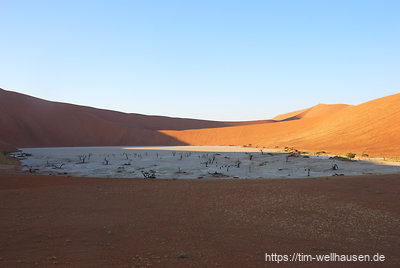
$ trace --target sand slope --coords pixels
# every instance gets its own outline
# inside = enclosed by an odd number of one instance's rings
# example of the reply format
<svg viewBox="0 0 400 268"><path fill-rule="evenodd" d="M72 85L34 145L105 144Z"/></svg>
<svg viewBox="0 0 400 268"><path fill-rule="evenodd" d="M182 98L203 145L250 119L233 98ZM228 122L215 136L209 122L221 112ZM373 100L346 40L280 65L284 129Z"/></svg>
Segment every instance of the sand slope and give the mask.
<svg viewBox="0 0 400 268"><path fill-rule="evenodd" d="M223 122L165 117L161 116L150 116L138 114L130 114L63 103L52 102L13 92L0 89L0 139L5 143L11 144L17 147L77 146L137 145L183 145L186 144L156 131L161 129L178 130L187 129L210 128L237 125L255 124L264 123L269 121L235 122Z"/></svg>
<svg viewBox="0 0 400 268"><path fill-rule="evenodd" d="M292 117L298 116L297 120L290 120L266 124L209 129L177 131L161 131L185 143L193 145L242 145L251 144L255 146L278 147L292 146L306 150L324 150L336 153L354 152L359 154L364 153L377 156L400 156L400 93L372 101L356 106L318 106L274 118L282 120Z"/></svg>
<svg viewBox="0 0 400 268"><path fill-rule="evenodd" d="M0 141L0 152L14 152L18 150L13 146L1 140Z"/></svg>

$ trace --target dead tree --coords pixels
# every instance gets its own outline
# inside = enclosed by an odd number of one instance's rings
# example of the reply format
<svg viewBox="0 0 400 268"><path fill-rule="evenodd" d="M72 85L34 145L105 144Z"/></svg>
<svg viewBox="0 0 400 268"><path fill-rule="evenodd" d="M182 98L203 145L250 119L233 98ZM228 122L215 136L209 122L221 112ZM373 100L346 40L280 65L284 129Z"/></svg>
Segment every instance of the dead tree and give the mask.
<svg viewBox="0 0 400 268"><path fill-rule="evenodd" d="M141 172L145 179L152 178L150 179L155 179L156 177L155 173L157 173L153 170L148 171L150 172L142 171Z"/></svg>
<svg viewBox="0 0 400 268"><path fill-rule="evenodd" d="M237 168L240 168L241 161L239 160L237 160L236 164Z"/></svg>
<svg viewBox="0 0 400 268"><path fill-rule="evenodd" d="M83 163L81 164L85 163L85 161L87 157L86 155L80 155L79 157L80 163Z"/></svg>
<svg viewBox="0 0 400 268"><path fill-rule="evenodd" d="M55 164L53 166L54 169L62 169L62 167L64 164L63 163L58 166Z"/></svg>

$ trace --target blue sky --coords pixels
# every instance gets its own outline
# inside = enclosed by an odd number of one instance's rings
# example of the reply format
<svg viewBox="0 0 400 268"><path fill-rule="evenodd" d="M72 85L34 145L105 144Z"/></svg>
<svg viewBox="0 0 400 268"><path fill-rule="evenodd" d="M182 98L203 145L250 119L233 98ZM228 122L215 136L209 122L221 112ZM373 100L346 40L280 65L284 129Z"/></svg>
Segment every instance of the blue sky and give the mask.
<svg viewBox="0 0 400 268"><path fill-rule="evenodd" d="M128 112L216 120L244 120L267 119L279 114L323 103L337 103L358 104L369 100L400 92L400 1L339 1L287 1L283 0L269 1L206 1L169 0L161 1L84 1L39 1L0 0L0 87L46 99Z"/></svg>

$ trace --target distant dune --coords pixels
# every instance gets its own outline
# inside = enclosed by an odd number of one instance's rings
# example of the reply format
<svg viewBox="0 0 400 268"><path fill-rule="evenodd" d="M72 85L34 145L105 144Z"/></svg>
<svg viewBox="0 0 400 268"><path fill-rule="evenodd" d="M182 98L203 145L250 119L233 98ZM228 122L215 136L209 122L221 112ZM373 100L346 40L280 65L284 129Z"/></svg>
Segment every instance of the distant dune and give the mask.
<svg viewBox="0 0 400 268"><path fill-rule="evenodd" d="M318 105L305 109L276 116L271 120L280 121L284 121L300 119L307 118L320 117L329 115L339 111L345 108L350 107L350 105L340 104L326 105L328 104L318 104Z"/></svg>
<svg viewBox="0 0 400 268"><path fill-rule="evenodd" d="M157 131L162 129L177 130L221 127L230 126L265 123L269 120L245 122L223 122L189 119L174 118L161 116L150 116L138 114L130 114L76 105L48 101L18 93L0 89L0 149L4 148L9 150L13 147L42 147L65 146L78 146L145 145L185 145L185 143Z"/></svg>
<svg viewBox="0 0 400 268"><path fill-rule="evenodd" d="M242 122L225 122L130 114L63 103L52 102L13 92L0 89L0 151L8 151L16 148L27 147L79 146L111 146L128 145L132 146L159 145L248 145L272 148L296 147L298 149L308 151L327 151L331 153L344 153L353 152L359 154L365 153L371 156L400 156L400 93L354 106L341 104L331 105L320 104L309 108L277 116L270 120L265 120Z"/></svg>

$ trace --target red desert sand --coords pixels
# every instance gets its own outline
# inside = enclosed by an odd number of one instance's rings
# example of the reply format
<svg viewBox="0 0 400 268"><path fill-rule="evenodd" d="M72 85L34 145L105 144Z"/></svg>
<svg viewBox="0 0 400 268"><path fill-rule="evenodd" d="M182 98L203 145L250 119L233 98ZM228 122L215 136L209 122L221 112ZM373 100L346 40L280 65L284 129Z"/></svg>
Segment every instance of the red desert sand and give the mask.
<svg viewBox="0 0 400 268"><path fill-rule="evenodd" d="M0 267L50 267L55 264L59 267L267 267L274 263L264 261L264 253L292 254L296 252L306 254L382 254L386 257L382 267L397 267L400 263L400 220L399 201L400 179L398 175L322 178L315 179L245 180L164 180L75 178L46 176L12 175L2 174L0 178L0 186L2 219L0 223ZM336 264L343 267L344 263L324 263L324 267ZM346 263L352 267L366 263ZM297 261L296 265L307 265Z"/></svg>

